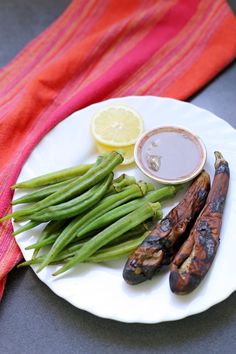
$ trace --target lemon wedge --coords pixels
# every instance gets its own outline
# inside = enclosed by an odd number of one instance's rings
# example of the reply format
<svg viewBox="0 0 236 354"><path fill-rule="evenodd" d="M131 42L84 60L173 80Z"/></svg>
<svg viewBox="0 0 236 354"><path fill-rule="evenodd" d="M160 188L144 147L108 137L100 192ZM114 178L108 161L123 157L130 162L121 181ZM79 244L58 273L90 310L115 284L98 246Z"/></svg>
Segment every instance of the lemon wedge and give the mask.
<svg viewBox="0 0 236 354"><path fill-rule="evenodd" d="M127 165L132 163L133 161L134 163L134 145L125 146L119 147L109 146L96 142L96 146L99 153L104 153L112 151L117 151L121 153L124 159L122 163L122 165Z"/></svg>
<svg viewBox="0 0 236 354"><path fill-rule="evenodd" d="M96 113L92 119L91 124L91 128L92 134L95 140L99 143L107 146L108 147L126 147L130 145L134 145L140 135L143 131L143 121L141 117L135 110L128 106L122 105L117 104L103 108Z"/></svg>

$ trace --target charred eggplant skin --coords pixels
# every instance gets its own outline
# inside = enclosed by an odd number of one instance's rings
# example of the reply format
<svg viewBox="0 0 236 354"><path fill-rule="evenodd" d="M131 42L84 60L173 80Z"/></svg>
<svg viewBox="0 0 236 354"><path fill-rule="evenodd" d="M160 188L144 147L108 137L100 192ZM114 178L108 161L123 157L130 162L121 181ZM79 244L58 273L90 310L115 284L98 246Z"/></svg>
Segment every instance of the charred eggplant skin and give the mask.
<svg viewBox="0 0 236 354"><path fill-rule="evenodd" d="M189 231L204 205L210 188L210 177L206 171L202 171L200 175L194 180L188 189L180 203L168 213L164 219L152 229L146 239L141 244L129 257L125 265L123 272L123 277L126 282L132 285L135 285L153 277L158 272L162 266L170 264L170 263L180 247Z"/></svg>
<svg viewBox="0 0 236 354"><path fill-rule="evenodd" d="M225 160L220 152L215 152L215 174L212 186L205 205L202 211L196 221L192 229L188 238L175 257L172 263L169 281L171 290L176 294L187 294L193 291L200 283L205 276L213 262L220 242L220 233L225 202L227 194L230 176L230 172L228 162Z"/></svg>

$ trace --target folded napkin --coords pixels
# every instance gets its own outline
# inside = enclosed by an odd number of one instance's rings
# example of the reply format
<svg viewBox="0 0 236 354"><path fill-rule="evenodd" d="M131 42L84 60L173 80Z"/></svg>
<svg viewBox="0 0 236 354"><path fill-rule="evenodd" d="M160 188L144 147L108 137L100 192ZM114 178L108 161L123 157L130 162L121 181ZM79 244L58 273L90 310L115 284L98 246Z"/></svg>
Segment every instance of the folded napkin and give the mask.
<svg viewBox="0 0 236 354"><path fill-rule="evenodd" d="M113 97L132 95L155 95L186 99L210 80L236 57L236 23L235 18L226 2L222 0L151 0L145 1L127 0L74 0L58 19L19 53L13 61L0 71L0 189L0 217L11 211L12 193L10 186L14 184L27 157L43 136L59 122L76 110L98 101ZM21 259L22 255L12 235L12 226L10 221L5 221L0 227L0 299L3 293L7 274Z"/></svg>

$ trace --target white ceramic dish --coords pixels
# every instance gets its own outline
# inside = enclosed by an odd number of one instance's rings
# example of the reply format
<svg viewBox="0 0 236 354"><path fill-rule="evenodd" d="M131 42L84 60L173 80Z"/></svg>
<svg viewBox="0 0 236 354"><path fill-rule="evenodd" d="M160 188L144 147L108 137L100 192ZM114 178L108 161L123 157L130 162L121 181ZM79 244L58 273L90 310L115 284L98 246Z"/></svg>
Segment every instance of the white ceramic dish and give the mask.
<svg viewBox="0 0 236 354"><path fill-rule="evenodd" d="M171 99L148 96L144 97L130 97L113 99L96 104L74 113L51 131L34 150L24 166L18 180L22 181L45 173L78 164L93 161L97 155L93 141L90 135L89 123L91 117L98 109L114 103L127 104L137 110L143 117L145 130L164 125L176 125L185 127L201 137L206 146L208 156L205 167L213 178L214 172L214 151L219 150L229 162L231 173L230 185L224 215L221 236L221 244L212 267L198 288L188 296L177 296L171 293L168 282L168 272L163 272L152 280L133 287L126 284L122 278L122 270L125 260L98 265L90 264L81 264L63 275L55 278L50 275L56 270L58 266L49 266L37 275L39 279L49 286L51 290L75 306L101 317L127 322L154 323L180 319L203 311L226 298L236 289L236 278L234 273L236 241L235 235L236 219L236 131L227 123L210 112L201 109L191 104ZM36 241L40 231L39 227L16 237L17 242L26 260L31 258L32 252L24 250L26 246ZM122 170L134 175L138 178L146 178L134 165ZM181 196L164 204L164 214L175 205ZM19 197L21 193L17 191L15 197ZM15 229L20 225L14 224Z"/></svg>

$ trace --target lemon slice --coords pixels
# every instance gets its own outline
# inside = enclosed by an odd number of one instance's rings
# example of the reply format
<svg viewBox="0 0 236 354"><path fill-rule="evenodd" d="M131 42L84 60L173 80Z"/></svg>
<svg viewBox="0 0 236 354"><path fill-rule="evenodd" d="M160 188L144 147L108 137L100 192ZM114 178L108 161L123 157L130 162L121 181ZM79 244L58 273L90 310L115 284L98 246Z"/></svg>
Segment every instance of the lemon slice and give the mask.
<svg viewBox="0 0 236 354"><path fill-rule="evenodd" d="M123 155L124 159L122 163L122 165L127 165L132 163L133 161L134 163L134 145L125 146L119 147L114 147L105 145L98 142L96 142L96 146L99 153L103 153L113 151L117 151L121 153Z"/></svg>
<svg viewBox="0 0 236 354"><path fill-rule="evenodd" d="M140 115L134 110L131 107L123 105L113 105L104 108L96 113L93 118L91 124L91 128L93 136L96 141L107 146L113 146L113 147L133 145L137 140L140 135L143 131L143 121Z"/></svg>

